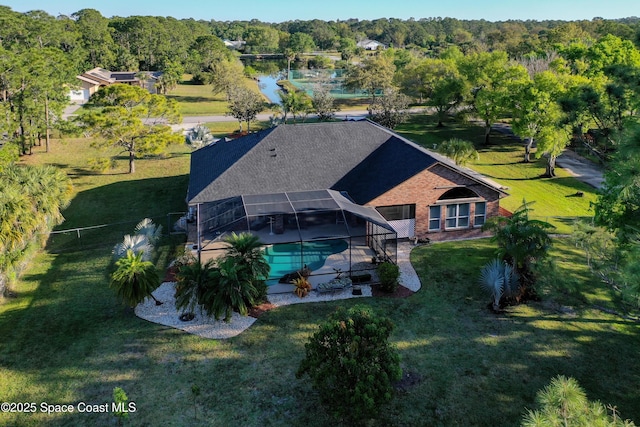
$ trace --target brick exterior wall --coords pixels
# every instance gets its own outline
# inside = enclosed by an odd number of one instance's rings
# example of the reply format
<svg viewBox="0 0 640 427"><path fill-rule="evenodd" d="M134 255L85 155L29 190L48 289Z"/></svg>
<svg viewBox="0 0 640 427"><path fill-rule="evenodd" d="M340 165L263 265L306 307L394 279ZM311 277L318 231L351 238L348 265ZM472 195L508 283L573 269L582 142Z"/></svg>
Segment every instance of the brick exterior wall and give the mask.
<svg viewBox="0 0 640 427"><path fill-rule="evenodd" d="M442 164L436 163L380 196L370 201L366 205L375 207L410 204L416 204L416 238L427 238L436 241L485 236L489 233L482 233L479 227L474 227L473 221L475 208L475 202L470 202L470 227L465 229L445 230L445 224L446 204L439 203L441 207L441 227L439 231L429 231L429 207L435 205L441 196L453 188L463 186L476 193L481 200L486 202L486 219L499 214L499 199L500 193L496 190L471 179ZM449 204L455 204L457 200L451 200Z"/></svg>

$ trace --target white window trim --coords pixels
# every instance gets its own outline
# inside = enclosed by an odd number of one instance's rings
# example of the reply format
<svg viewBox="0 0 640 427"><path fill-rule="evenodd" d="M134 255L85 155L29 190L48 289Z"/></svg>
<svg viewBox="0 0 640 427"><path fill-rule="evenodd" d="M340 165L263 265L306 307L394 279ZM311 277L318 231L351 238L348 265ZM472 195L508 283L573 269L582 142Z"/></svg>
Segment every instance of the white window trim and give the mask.
<svg viewBox="0 0 640 427"><path fill-rule="evenodd" d="M441 205L440 205L434 204L436 205L430 205L429 208L428 228L428 232L438 232L442 231L442 209ZM431 221L436 219L431 217L431 207L433 207L436 206L440 208L440 214L437 219L438 221L438 228L431 228Z"/></svg>
<svg viewBox="0 0 640 427"><path fill-rule="evenodd" d="M434 204L443 205L459 204L466 203L472 203L479 202L483 201L486 202L486 200L480 197L476 197L472 198L453 199L449 199L437 200Z"/></svg>
<svg viewBox="0 0 640 427"><path fill-rule="evenodd" d="M477 201L474 205L473 226L473 228L480 228L486 223L487 217L487 202L485 201L481 201L483 202L485 207L484 214L480 215L476 214L476 209L477 203L481 203ZM484 217L483 218L483 223L478 225L477 223L476 225L476 218L480 216Z"/></svg>
<svg viewBox="0 0 640 427"><path fill-rule="evenodd" d="M456 203L450 203L445 207L451 206L456 206L456 217L447 217L447 209L445 208L445 220L444 224L445 226L445 230L456 230L467 229L471 228L471 213L470 209L471 209L470 203L466 202L466 201L459 203L456 200ZM467 220L467 226L458 226L459 220L460 218L464 218L459 215L459 206L462 204L469 204L469 214L466 216ZM456 227L447 227L447 220L455 218L456 222Z"/></svg>

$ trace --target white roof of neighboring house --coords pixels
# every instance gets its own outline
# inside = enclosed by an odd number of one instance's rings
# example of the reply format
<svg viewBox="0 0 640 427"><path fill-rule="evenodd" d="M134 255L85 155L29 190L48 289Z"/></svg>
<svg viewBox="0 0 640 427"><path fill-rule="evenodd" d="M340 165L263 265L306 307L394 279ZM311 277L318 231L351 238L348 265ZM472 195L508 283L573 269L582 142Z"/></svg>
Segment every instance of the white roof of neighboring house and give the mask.
<svg viewBox="0 0 640 427"><path fill-rule="evenodd" d="M245 45L246 43L246 41L242 40L237 40L233 41L226 39L223 40L223 41L225 45L226 46L231 48L238 49Z"/></svg>
<svg viewBox="0 0 640 427"><path fill-rule="evenodd" d="M386 47L386 45L377 41L368 39L364 39L357 43L358 48L359 47L370 47L374 46L377 47Z"/></svg>

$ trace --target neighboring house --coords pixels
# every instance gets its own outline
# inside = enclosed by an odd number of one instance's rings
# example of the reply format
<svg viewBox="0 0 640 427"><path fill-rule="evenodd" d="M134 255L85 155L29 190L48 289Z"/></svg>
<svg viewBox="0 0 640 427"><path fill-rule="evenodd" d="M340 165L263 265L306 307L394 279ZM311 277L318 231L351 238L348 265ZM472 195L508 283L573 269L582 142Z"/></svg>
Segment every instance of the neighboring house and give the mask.
<svg viewBox="0 0 640 427"><path fill-rule="evenodd" d="M488 217L499 215L499 201L508 194L500 185L469 169L455 165L451 160L424 148L381 126L367 120L307 124L281 125L236 139L206 146L192 153L187 201L192 211L201 204L242 196L265 195L286 192L324 190L335 190L357 204L376 208L401 237L442 240L483 235L480 229Z"/></svg>
<svg viewBox="0 0 640 427"><path fill-rule="evenodd" d="M374 51L379 49L382 50L386 49L387 47L386 45L377 41L368 39L366 39L359 41L355 46L360 47L366 50L369 50Z"/></svg>
<svg viewBox="0 0 640 427"><path fill-rule="evenodd" d="M87 102L91 96L101 87L107 86L118 83L142 86L146 88L150 93L156 93L156 89L155 85L162 72L141 72L146 75L146 79L139 78L140 72L131 72L111 71L97 67L76 77L80 84L75 88L71 90L69 95L72 102L81 103Z"/></svg>
<svg viewBox="0 0 640 427"><path fill-rule="evenodd" d="M235 50L243 50L246 44L246 41L240 40L236 40L232 41L227 39L224 39L223 41L226 47Z"/></svg>

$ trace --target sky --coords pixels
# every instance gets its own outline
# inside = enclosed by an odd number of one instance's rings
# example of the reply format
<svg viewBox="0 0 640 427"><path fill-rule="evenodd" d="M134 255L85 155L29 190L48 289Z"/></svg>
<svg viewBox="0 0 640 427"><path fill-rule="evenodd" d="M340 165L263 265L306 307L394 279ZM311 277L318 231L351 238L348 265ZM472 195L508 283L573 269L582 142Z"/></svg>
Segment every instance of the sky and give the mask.
<svg viewBox="0 0 640 427"><path fill-rule="evenodd" d="M297 19L302 20L320 19L326 21L351 19L368 20L383 18L415 19L437 17L447 17L470 20L502 21L511 19L518 20L590 20L596 17L611 19L640 16L640 1L635 0L406 0L191 0L16 0L0 0L0 4L19 12L42 9L52 15L69 15L82 9L97 9L104 17L143 15L173 17L177 19L192 18L196 19L224 21L257 19L264 22L280 22Z"/></svg>

